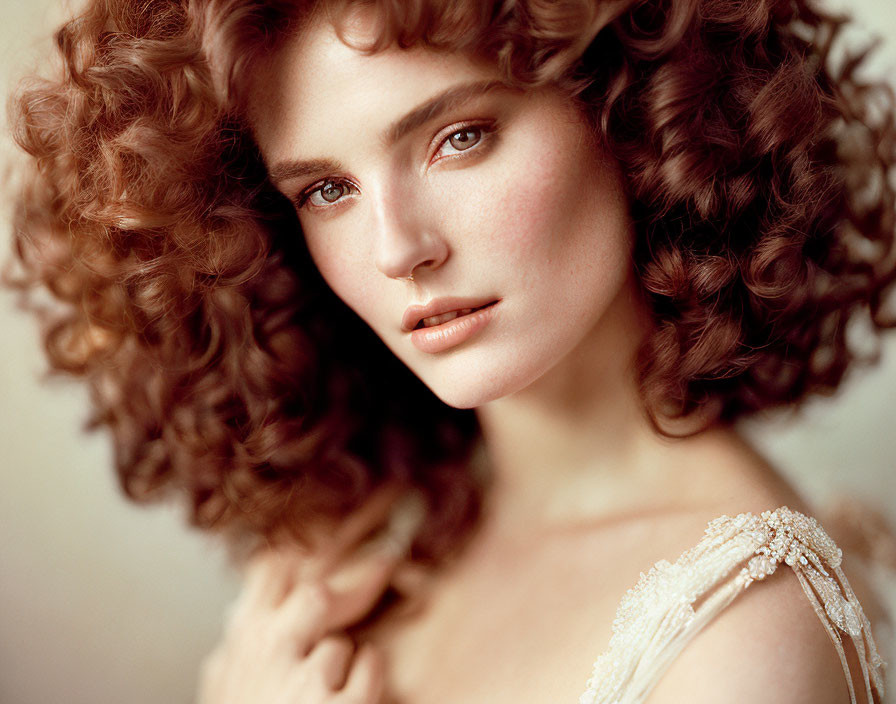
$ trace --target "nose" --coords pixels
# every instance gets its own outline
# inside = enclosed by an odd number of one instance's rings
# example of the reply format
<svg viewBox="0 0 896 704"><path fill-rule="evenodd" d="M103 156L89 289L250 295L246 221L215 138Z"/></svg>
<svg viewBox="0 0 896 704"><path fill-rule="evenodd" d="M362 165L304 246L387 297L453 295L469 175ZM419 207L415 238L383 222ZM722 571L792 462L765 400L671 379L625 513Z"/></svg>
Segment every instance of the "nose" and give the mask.
<svg viewBox="0 0 896 704"><path fill-rule="evenodd" d="M407 279L426 270L434 270L440 267L449 256L448 244L436 222L423 194L411 195L397 188L381 195L374 208L375 214L376 267L387 277L395 279Z"/></svg>

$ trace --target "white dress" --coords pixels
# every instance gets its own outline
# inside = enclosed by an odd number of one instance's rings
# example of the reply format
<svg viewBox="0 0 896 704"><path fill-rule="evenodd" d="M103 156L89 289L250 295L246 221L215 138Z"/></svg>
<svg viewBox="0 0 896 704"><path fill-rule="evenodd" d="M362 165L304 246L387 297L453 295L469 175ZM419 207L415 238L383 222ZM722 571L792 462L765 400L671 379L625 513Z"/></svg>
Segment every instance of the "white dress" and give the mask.
<svg viewBox="0 0 896 704"><path fill-rule="evenodd" d="M872 637L870 625L840 566L842 552L815 519L783 507L757 516L748 512L732 518L725 515L710 522L700 543L683 554L675 563L660 560L623 598L617 612L608 649L595 661L593 673L579 704L636 704L643 701L685 645L708 623L750 585L774 573L782 562L793 570L839 654L849 688L852 704L857 701L844 649L844 639L849 638L857 651L868 702L884 701L883 661Z"/></svg>

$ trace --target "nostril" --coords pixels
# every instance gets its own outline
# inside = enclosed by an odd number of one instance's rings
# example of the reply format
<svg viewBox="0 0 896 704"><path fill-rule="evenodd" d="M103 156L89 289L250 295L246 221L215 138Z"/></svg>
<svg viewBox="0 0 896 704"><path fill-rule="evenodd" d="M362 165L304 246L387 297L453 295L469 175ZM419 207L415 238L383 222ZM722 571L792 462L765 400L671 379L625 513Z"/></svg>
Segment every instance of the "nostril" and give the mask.
<svg viewBox="0 0 896 704"><path fill-rule="evenodd" d="M389 228L384 226L376 244L376 268L391 279L410 280L409 275L416 275L425 269L434 271L443 265L448 256L447 243L439 236L423 233L414 234L401 228Z"/></svg>

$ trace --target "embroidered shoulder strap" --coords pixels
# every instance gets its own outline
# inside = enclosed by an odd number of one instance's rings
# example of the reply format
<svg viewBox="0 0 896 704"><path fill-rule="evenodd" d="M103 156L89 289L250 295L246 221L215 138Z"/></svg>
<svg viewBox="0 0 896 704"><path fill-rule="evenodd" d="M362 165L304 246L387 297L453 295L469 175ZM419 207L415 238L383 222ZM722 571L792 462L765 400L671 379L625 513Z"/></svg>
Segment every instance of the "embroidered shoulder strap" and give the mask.
<svg viewBox="0 0 896 704"><path fill-rule="evenodd" d="M734 518L723 516L709 523L702 541L674 562L660 561L625 595L618 609L608 650L597 660L579 704L635 704L643 700L687 643L749 585L774 573L782 561L792 569L837 650L848 684L852 704L857 702L842 639L849 636L858 654L868 701L882 701L884 688L882 670L884 665L871 634L870 625L841 567L842 552L815 519L783 507L756 516L747 512Z"/></svg>

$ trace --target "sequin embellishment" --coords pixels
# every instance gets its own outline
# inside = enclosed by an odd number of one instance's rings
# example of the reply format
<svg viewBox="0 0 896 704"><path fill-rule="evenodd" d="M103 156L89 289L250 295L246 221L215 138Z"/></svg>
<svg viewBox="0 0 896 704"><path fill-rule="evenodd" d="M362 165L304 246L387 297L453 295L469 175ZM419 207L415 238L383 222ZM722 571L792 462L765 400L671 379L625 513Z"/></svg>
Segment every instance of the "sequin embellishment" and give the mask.
<svg viewBox="0 0 896 704"><path fill-rule="evenodd" d="M642 702L686 644L748 586L773 574L782 562L793 570L838 653L850 691L851 704L857 702L842 640L850 637L858 655L868 702L883 700L883 663L871 634L870 625L841 567L842 552L815 519L783 507L757 515L750 513L719 517L708 524L702 541L674 562L660 561L623 597L616 614L609 648L598 658L579 704L635 704Z"/></svg>

